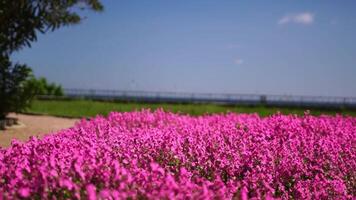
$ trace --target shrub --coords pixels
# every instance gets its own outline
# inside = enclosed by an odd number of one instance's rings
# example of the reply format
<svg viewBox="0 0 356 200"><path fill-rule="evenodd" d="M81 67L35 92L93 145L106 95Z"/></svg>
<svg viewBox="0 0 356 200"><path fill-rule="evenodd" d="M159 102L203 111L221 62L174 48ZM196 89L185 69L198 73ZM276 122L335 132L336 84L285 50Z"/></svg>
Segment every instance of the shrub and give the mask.
<svg viewBox="0 0 356 200"><path fill-rule="evenodd" d="M56 96L63 96L64 94L63 90L61 86L61 85L53 83L48 83L47 79L43 77L38 78L32 77L31 79L27 80L26 84L30 87L35 88L35 94L37 95Z"/></svg>

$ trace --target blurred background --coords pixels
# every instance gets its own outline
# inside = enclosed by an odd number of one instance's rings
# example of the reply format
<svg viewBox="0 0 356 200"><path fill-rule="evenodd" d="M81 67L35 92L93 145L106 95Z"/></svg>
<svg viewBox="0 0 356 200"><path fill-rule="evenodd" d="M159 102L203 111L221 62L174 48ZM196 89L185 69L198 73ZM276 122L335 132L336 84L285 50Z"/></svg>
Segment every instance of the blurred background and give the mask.
<svg viewBox="0 0 356 200"><path fill-rule="evenodd" d="M38 41L32 44L32 48L25 48L12 54L13 60L31 66L36 76L42 76L67 88L124 90L135 91L159 91L205 93L232 93L294 95L330 96L350 97L356 95L356 86L355 82L356 72L356 12L356 2L351 0L341 1L325 1L321 0L309 1L278 0L263 2L255 0L249 1L218 1L214 0L180 1L155 0L151 1L127 0L103 0L104 12L98 13L88 10L78 12L86 18L77 26L69 26L38 36Z"/></svg>
<svg viewBox="0 0 356 200"><path fill-rule="evenodd" d="M303 115L307 109L312 114L331 114L356 115L356 11L356 1L290 0L258 1L200 0L192 1L170 0L157 0L145 1L135 0L13 1L0 1L0 45L1 49L0 94L0 129L8 128L9 132L11 125L21 123L29 127L41 126L41 129L25 130L31 133L46 132L72 126L78 118L106 115L112 111L131 111L146 108L154 109L161 108L170 111L195 115L226 112L255 113L264 116L278 113ZM50 119L44 124L44 117L63 117ZM48 124L59 125L54 128Z"/></svg>

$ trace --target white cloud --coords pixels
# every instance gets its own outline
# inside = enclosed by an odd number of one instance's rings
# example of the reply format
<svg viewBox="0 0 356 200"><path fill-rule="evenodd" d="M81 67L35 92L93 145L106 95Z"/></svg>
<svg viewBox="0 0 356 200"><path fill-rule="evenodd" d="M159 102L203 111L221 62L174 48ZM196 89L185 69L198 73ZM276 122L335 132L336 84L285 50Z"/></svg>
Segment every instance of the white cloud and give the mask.
<svg viewBox="0 0 356 200"><path fill-rule="evenodd" d="M239 58L240 59L235 59L234 62L235 64L240 65L244 63L244 60Z"/></svg>
<svg viewBox="0 0 356 200"><path fill-rule="evenodd" d="M278 24L283 25L283 24L294 23L306 25L309 25L313 23L314 21L314 14L309 12L302 12L304 13L290 14L286 15L280 19L279 18Z"/></svg>

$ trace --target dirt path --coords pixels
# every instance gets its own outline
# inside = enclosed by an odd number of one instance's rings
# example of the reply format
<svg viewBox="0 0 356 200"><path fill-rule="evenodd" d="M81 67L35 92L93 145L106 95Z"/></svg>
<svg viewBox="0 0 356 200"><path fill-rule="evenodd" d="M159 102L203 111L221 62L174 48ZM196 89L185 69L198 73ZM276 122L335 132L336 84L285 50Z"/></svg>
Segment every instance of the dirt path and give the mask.
<svg viewBox="0 0 356 200"><path fill-rule="evenodd" d="M38 136L40 137L54 132L62 129L72 127L78 119L71 119L49 116L38 116L34 115L14 114L10 114L9 117L13 117L18 118L20 124L10 127L5 130L0 130L0 147L6 147L10 146L11 140L15 138L19 140L24 141L28 140L30 136Z"/></svg>

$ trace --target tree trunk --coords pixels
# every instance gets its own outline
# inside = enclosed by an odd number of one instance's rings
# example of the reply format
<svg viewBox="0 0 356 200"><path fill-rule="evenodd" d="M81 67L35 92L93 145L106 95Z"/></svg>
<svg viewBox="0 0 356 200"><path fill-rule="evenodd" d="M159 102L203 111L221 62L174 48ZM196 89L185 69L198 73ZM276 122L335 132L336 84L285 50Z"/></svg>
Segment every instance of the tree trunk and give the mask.
<svg viewBox="0 0 356 200"><path fill-rule="evenodd" d="M6 121L5 119L0 119L0 130L4 130L5 129Z"/></svg>

